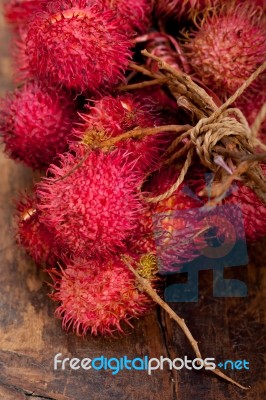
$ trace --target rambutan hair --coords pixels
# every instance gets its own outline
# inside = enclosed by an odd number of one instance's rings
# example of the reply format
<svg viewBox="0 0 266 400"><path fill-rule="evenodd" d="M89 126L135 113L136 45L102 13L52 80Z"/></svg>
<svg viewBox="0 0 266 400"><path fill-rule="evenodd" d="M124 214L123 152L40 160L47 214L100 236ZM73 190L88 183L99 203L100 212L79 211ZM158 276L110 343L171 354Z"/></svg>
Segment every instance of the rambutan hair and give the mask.
<svg viewBox="0 0 266 400"><path fill-rule="evenodd" d="M165 124L165 118L159 105L149 96L142 95L136 96L129 94L115 96L105 96L91 106L87 105L87 112L81 115L84 123L79 125L76 132L83 142L89 145L93 146L95 141L117 136L128 131L138 128L145 128L159 126ZM137 160L135 167L145 172L156 165L166 146L169 142L168 132L144 137L140 139L129 139L120 141L115 145L119 148L126 150L130 153L129 158L131 161Z"/></svg>
<svg viewBox="0 0 266 400"><path fill-rule="evenodd" d="M46 0L7 0L4 4L4 14L7 21L17 27L20 26L26 25L28 22L36 12L40 11L45 8Z"/></svg>
<svg viewBox="0 0 266 400"><path fill-rule="evenodd" d="M144 34L149 30L151 26L152 14L152 10L153 6L151 0L104 0L106 5L112 9L116 12L118 16L123 22L123 28L131 37L137 34Z"/></svg>
<svg viewBox="0 0 266 400"><path fill-rule="evenodd" d="M57 240L65 247L69 248L71 252L78 256L85 257L106 257L124 248L124 241L136 227L138 216L141 206L136 191L140 177L134 170L134 163L127 162L128 155L123 151L114 151L107 153L100 151L93 151L86 154L87 147L77 145L75 150L77 154L67 153L61 156L61 166L51 165L49 169L50 177L42 180L37 186L37 193L38 207L42 212L41 222L55 230ZM83 160L82 165L79 160Z"/></svg>
<svg viewBox="0 0 266 400"><path fill-rule="evenodd" d="M143 315L150 309L153 303L149 297L138 289L133 275L118 257L114 257L102 262L94 259L88 260L81 260L77 259L69 261L66 268L60 271L52 270L50 272L54 282L54 293L51 294L51 298L60 303L55 313L58 318L62 319L63 328L68 331L71 329L78 335L85 335L90 332L93 335L112 335L117 332L124 333L124 325L132 325L130 321Z"/></svg>
<svg viewBox="0 0 266 400"><path fill-rule="evenodd" d="M37 82L27 82L25 86L16 89L13 93L9 93L0 103L0 127L1 133L5 146L5 150L11 158L22 161L27 165L35 169L43 169L53 162L57 154L67 150L67 144L71 137L72 123L76 120L74 110L75 104L65 92L50 88L45 87Z"/></svg>
<svg viewBox="0 0 266 400"><path fill-rule="evenodd" d="M62 0L48 3L46 11L35 15L29 26L26 45L30 68L38 78L57 85L61 84L68 88L81 92L95 93L108 91L123 80L124 72L127 67L131 53L131 42L121 27L123 23L113 10L106 10L100 2L96 4L86 0Z"/></svg>
<svg viewBox="0 0 266 400"><path fill-rule="evenodd" d="M208 13L208 10L213 8L217 0L155 0L155 12L158 19L169 19L178 20L184 19L189 17L193 18L196 14L204 11Z"/></svg>
<svg viewBox="0 0 266 400"><path fill-rule="evenodd" d="M211 14L203 20L198 30L191 34L185 46L187 53L188 60L196 73L200 79L223 99L233 94L256 69L264 62L266 53L266 31L265 20L260 7L256 7L247 0L237 5L233 2L225 3L217 12ZM258 79L258 90L261 90L260 83L262 79L265 83L265 74Z"/></svg>

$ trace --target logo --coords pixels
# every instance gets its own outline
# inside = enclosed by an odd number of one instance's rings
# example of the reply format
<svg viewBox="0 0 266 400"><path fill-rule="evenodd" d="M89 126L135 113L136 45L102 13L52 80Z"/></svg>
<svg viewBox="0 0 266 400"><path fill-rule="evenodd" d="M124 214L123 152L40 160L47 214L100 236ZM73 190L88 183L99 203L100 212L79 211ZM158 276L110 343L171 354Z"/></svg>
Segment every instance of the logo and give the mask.
<svg viewBox="0 0 266 400"><path fill-rule="evenodd" d="M238 205L234 204L217 205L212 207L206 207L202 201L186 186L183 190L187 195L199 201L199 207L153 214L153 222L159 273L164 275L186 273L188 282L173 284L167 287L164 294L165 300L169 302L198 302L198 275L200 270L213 270L213 297L247 297L247 288L245 283L236 279L224 279L224 268L244 265L248 264L248 257L242 211ZM206 174L207 188L213 183L211 174ZM231 190L235 190L234 186Z"/></svg>

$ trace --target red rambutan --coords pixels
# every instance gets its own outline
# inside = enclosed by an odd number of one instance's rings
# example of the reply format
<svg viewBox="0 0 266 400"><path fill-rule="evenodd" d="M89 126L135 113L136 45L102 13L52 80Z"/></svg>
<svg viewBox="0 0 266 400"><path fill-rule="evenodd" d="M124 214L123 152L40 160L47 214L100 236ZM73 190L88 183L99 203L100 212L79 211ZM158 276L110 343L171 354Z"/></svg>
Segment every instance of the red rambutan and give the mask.
<svg viewBox="0 0 266 400"><path fill-rule="evenodd" d="M199 30L191 34L190 38L186 45L188 59L199 78L208 86L223 98L233 94L256 69L264 62L266 53L266 30L263 21L261 9L254 7L247 2L245 2L237 7L230 6L230 4L221 8L220 12L209 16L204 19Z"/></svg>
<svg viewBox="0 0 266 400"><path fill-rule="evenodd" d="M207 10L212 7L216 0L156 0L155 5L155 10L157 18L160 19L162 18L167 19L167 18L179 20L182 18L188 18L189 16L193 17L195 14L204 10Z"/></svg>
<svg viewBox="0 0 266 400"><path fill-rule="evenodd" d="M9 23L13 24L16 26L23 25L27 24L28 20L31 19L34 13L43 9L44 9L46 2L45 0L8 0L4 5L4 11L5 17Z"/></svg>
<svg viewBox="0 0 266 400"><path fill-rule="evenodd" d="M76 155L69 153L61 156L61 167L53 165L48 169L52 177L46 178L37 185L38 206L42 213L41 222L55 230L57 239L64 246L69 248L71 252L77 256L85 257L100 256L104 257L116 252L125 247L123 242L136 227L139 212L141 208L136 192L136 188L139 183L139 177L133 170L134 164L127 163L127 154L121 150L108 153L104 153L100 151L90 152L82 164L77 168L78 164L85 154L84 146L76 146ZM67 176L67 175L75 167L77 169Z"/></svg>
<svg viewBox="0 0 266 400"><path fill-rule="evenodd" d="M216 238L222 242L227 238L228 243L233 243L235 239L241 240L245 239L250 242L266 235L266 206L250 188L242 184L235 184L229 194L215 207L208 209L204 207L207 201L207 197L199 197L198 193L205 187L206 183L202 169L198 171L194 170L187 175L185 181L172 196L159 202L143 212L139 219L139 227L130 238L129 248L138 254L153 253L158 257L161 272L177 271L178 267L201 256L204 249L208 247L208 240L214 240L214 230ZM145 185L146 195L159 195L168 190L176 180L178 176L177 170L168 168L160 171ZM239 206L235 208L229 206Z"/></svg>
<svg viewBox="0 0 266 400"><path fill-rule="evenodd" d="M225 198L224 204L236 204L240 207L242 212L245 231L247 241L251 242L266 236L266 208L265 204L257 195L252 189L243 184L238 184L238 188L232 192L232 195ZM264 177L265 175L265 169L264 171Z"/></svg>
<svg viewBox="0 0 266 400"><path fill-rule="evenodd" d="M246 94L244 93L241 97L236 100L235 105L242 111L251 127L254 122L255 122L256 118L262 107L266 102L266 93L263 89L259 92L257 91L253 92L250 88ZM262 124L258 133L258 137L266 144L266 120L263 120Z"/></svg>
<svg viewBox="0 0 266 400"><path fill-rule="evenodd" d="M72 124L74 117L74 107L73 103L64 92L45 87L35 82L29 82L23 87L17 89L0 102L0 129L5 145L5 151L9 154L11 158L24 161L24 163L33 168L42 169L51 163L57 155L67 149L67 143L72 130Z"/></svg>
<svg viewBox="0 0 266 400"><path fill-rule="evenodd" d="M20 85L24 83L28 80L34 79L34 75L29 67L29 59L26 53L26 45L27 29L20 28L17 35L13 38L12 49L12 53L14 76L14 82Z"/></svg>
<svg viewBox="0 0 266 400"><path fill-rule="evenodd" d="M110 89L123 80L123 73L127 66L130 56L131 43L122 29L123 21L116 17L116 13L111 10L107 10L86 0L62 0L58 2L50 2L47 7L47 11L36 15L29 26L27 41L27 52L30 63L30 67L39 79L44 79L56 85L63 85L68 88L72 88L79 92L87 91L93 93Z"/></svg>
<svg viewBox="0 0 266 400"><path fill-rule="evenodd" d="M163 125L164 119L160 112L160 107L150 98L144 95L136 97L130 94L126 94L115 97L107 96L96 102L93 107L87 106L89 113L81 115L85 123L79 129L78 135L81 136L83 141L90 145L99 137L114 137L138 127L145 128ZM117 143L117 147L127 150L130 154L129 159L134 160L138 160L135 167L147 173L147 168L152 168L159 159L164 147L163 145L169 142L169 138L167 137L167 133L158 133L158 134L145 137L141 139L131 139L123 140Z"/></svg>
<svg viewBox="0 0 266 400"><path fill-rule="evenodd" d="M191 219L187 220L182 217L175 217L175 212L190 209L198 208L202 205L201 201L185 194L182 190L184 186L183 184L180 189L173 194L169 199L162 200L156 204L152 204L143 211L139 218L139 227L130 238L129 243L129 248L138 254L150 253L155 254L159 257L160 262L164 264L163 269L169 269L169 263L175 262L175 265L184 263L186 261L191 261L199 255L199 250L190 244L197 232L203 228L202 224L193 223ZM154 174L150 180L145 183L143 190L148 197L158 195L169 189L176 180L178 175L175 168L163 168ZM158 233L163 236L165 240L157 239ZM171 238L176 243L170 242Z"/></svg>
<svg viewBox="0 0 266 400"><path fill-rule="evenodd" d="M123 322L131 326L130 320L141 316L147 312L153 304L150 298L144 293L138 290L134 275L125 266L119 258L113 258L103 263L93 259L88 261L76 260L70 261L65 269L60 272L54 270L50 271L52 277L54 281L54 292L51 296L52 299L61 303L56 311L56 316L62 320L63 328L67 330L71 329L79 335L85 335L88 331L93 335L109 335L118 332L123 333Z"/></svg>
<svg viewBox="0 0 266 400"><path fill-rule="evenodd" d="M254 241L262 237L266 236L266 208L265 204L252 189L240 182L236 181L228 193L221 201L218 205L225 205L229 204L236 205L241 209L243 222L245 231L246 240L250 242ZM199 194L206 185L206 182L202 172L197 176L195 172L186 179L185 186L191 188L191 193ZM266 172L265 165L261 164L262 172L265 178ZM207 198L202 197L203 204L207 202ZM233 216L228 215L228 220L232 221Z"/></svg>
<svg viewBox="0 0 266 400"><path fill-rule="evenodd" d="M151 25L152 9L152 0L104 0L106 5L112 9L117 12L118 17L123 21L123 29L129 34L133 35L137 33L142 34L148 31Z"/></svg>
<svg viewBox="0 0 266 400"><path fill-rule="evenodd" d="M17 215L17 229L16 238L18 243L23 246L37 264L41 264L50 265L54 267L58 259L61 255L61 250L55 240L55 236L54 232L42 223L40 221L40 213L36 208L36 203L34 199L28 196L24 196L16 205Z"/></svg>

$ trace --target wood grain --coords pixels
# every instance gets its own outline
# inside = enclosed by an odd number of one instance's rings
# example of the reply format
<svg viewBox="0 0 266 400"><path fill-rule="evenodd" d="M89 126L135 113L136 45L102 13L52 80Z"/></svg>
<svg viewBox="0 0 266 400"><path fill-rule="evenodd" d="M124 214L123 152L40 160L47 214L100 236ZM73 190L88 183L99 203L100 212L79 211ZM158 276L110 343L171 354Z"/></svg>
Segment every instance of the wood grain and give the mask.
<svg viewBox="0 0 266 400"><path fill-rule="evenodd" d="M62 331L59 321L53 317L55 307L47 297L48 287L43 281L46 277L15 244L13 227L14 201L20 191L31 186L33 177L30 170L10 160L1 152L0 161L1 180L0 191L0 270L0 399L11 400L33 399L76 400L86 399L105 400L113 399L138 400L164 399L169 400L238 399L261 400L264 392L263 355L265 351L263 340L265 289L265 255L266 241L262 240L249 250L250 260L248 267L237 268L232 272L236 278L245 280L250 291L247 298L212 298L212 276L211 271L200 272L200 301L196 303L173 303L173 307L178 314L184 317L195 337L199 342L203 355L207 357L215 357L219 360L234 359L247 359L250 363L250 371L231 372L230 376L244 384L251 386L251 391L244 392L207 373L186 370L172 372L167 370L156 371L150 376L144 371L122 371L113 376L110 371L53 371L53 357L60 352L66 357L96 357L102 355L109 357L118 357L126 355L130 358L146 356L155 357L166 356L173 358L186 356L193 358L194 356L188 343L176 325L161 310L156 310L144 319L136 322L134 330L127 336L114 339L107 339L90 337L83 339ZM9 33L0 16L0 35L1 51L0 74L0 91L1 95L12 86L11 77L12 72L9 55L10 50Z"/></svg>

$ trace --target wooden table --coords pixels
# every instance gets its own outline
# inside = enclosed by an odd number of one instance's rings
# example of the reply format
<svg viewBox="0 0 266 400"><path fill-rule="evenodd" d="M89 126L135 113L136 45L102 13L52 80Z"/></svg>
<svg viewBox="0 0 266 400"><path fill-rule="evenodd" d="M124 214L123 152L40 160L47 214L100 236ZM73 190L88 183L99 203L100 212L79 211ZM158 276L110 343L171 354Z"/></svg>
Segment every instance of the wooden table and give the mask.
<svg viewBox="0 0 266 400"><path fill-rule="evenodd" d="M251 389L245 392L207 373L187 370L175 371L162 370L156 371L150 376L145 371L122 371L113 376L110 371L53 371L53 359L56 353L62 353L64 357L119 357L126 355L130 358L145 356L156 357L164 356L172 358L188 356L193 359L194 355L187 341L175 323L170 320L161 310L156 310L144 319L136 321L134 330L127 336L111 339L88 337L84 339L63 332L59 321L54 318L55 305L49 300L47 284L43 283L44 275L16 245L14 239L13 216L14 210L13 201L21 190L32 185L32 174L28 169L7 159L1 152L0 161L1 180L0 191L0 270L0 399L7 400L37 399L96 400L120 399L125 400L206 400L245 399L262 400L264 387L264 373L263 355L265 351L263 339L265 290L265 254L266 240L262 240L249 249L250 262L248 267L239 267L226 272L230 276L244 280L248 286L249 294L247 298L213 298L212 293L212 271L200 272L200 299L198 303L172 303L174 310L185 319L194 336L198 341L204 357L214 357L218 360L231 360L245 359L250 362L250 371L229 371L230 376L245 385L250 385ZM2 95L11 84L11 69L8 54L10 50L7 30L1 18L0 24L1 61L0 66L0 90Z"/></svg>

